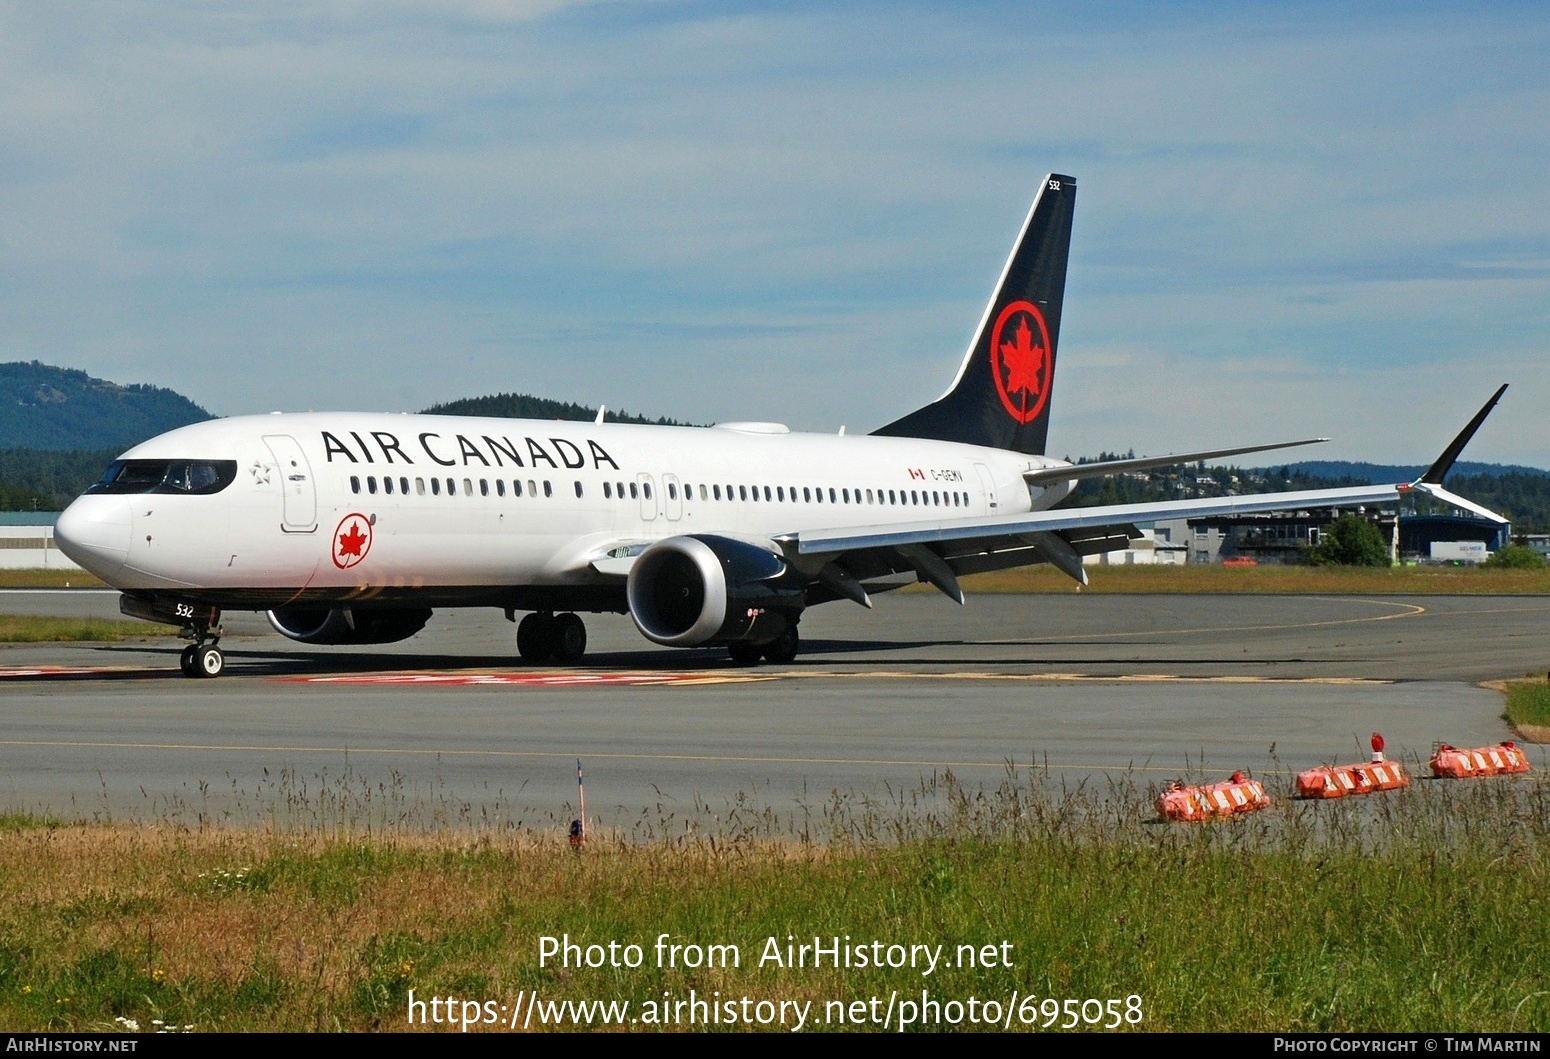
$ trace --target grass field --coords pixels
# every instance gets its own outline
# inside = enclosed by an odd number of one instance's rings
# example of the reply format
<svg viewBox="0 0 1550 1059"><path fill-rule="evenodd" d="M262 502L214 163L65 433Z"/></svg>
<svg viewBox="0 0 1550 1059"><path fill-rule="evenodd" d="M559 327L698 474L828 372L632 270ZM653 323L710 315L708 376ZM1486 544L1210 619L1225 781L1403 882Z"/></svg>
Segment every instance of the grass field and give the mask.
<svg viewBox="0 0 1550 1059"><path fill-rule="evenodd" d="M1506 718L1526 740L1538 743L1550 743L1550 681L1539 679L1506 682L1502 688L1507 696Z"/></svg>
<svg viewBox="0 0 1550 1059"><path fill-rule="evenodd" d="M94 576L82 570L28 569L0 569L0 588L103 588L108 587Z"/></svg>
<svg viewBox="0 0 1550 1059"><path fill-rule="evenodd" d="M689 996L734 1004L717 1015L777 1019L777 1008L740 1007L741 998L788 1004L786 1028L804 1011L807 1029L869 1026L910 1013L932 1028L974 1028L970 998L997 1024L1188 1030L1550 1031L1541 954L1550 943L1550 919L1539 914L1550 848L1550 787L1542 775L1482 781L1419 781L1406 791L1335 803L1285 803L1255 816L1206 825L1156 824L1148 795L1121 782L1105 793L1063 791L1035 773L983 790L963 789L946 776L885 806L843 796L796 817L745 804L697 821L655 821L652 835L594 836L578 855L556 833L518 828L463 831L382 822L379 805L323 826L200 827L64 823L21 815L0 818L0 1023L13 1030L113 1030L121 1019L206 1030L406 1029L412 990L423 1022L451 1014L486 1030L533 1010L527 1028L687 1026ZM887 956L891 945L941 947L937 969L855 967L855 946ZM788 948L820 938L852 953L852 967L783 966ZM626 1014L552 1012L551 1002L627 1001ZM545 936L577 945L569 968L539 957ZM602 966L583 967L588 945Z"/></svg>
<svg viewBox="0 0 1550 1059"><path fill-rule="evenodd" d="M147 636L171 636L178 632L174 627L131 619L61 618L18 615L0 615L0 642L22 643L92 641L116 641Z"/></svg>

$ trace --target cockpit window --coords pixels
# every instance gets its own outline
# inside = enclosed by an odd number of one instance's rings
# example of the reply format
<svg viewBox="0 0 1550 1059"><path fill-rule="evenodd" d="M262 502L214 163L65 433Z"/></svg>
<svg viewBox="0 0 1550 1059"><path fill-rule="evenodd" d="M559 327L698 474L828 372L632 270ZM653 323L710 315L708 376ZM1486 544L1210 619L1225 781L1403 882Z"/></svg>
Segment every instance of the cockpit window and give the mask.
<svg viewBox="0 0 1550 1059"><path fill-rule="evenodd" d="M206 495L221 491L233 482L236 476L237 464L235 460L118 460L109 465L101 479L87 490L87 494L144 494L148 493Z"/></svg>

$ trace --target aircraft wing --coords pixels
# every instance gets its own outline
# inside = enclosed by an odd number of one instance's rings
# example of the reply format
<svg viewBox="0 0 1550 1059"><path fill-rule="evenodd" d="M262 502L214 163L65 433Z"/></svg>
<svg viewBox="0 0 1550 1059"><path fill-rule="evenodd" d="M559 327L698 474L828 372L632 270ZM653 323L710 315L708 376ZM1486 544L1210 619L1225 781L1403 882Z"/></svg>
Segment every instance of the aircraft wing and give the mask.
<svg viewBox="0 0 1550 1059"><path fill-rule="evenodd" d="M888 572L912 571L962 603L956 575L1047 561L1080 582L1087 583L1080 556L1124 547L1137 522L1260 512L1331 508L1393 503L1410 491L1425 492L1503 522L1503 518L1429 483L1406 484L1279 492L1253 495L1063 509L965 519L800 532L777 538L795 565L818 570L817 577L838 595L866 603L845 585L846 574L859 583Z"/></svg>
<svg viewBox="0 0 1550 1059"><path fill-rule="evenodd" d="M815 577L835 595L871 606L862 582L885 574L911 571L962 604L964 596L955 578L959 575L1046 561L1082 584L1088 583L1081 556L1122 548L1134 531L1134 522L1278 511L1348 507L1395 502L1407 493L1420 492L1504 524L1509 520L1446 490L1442 484L1455 461L1508 387L1500 387L1418 481L1408 483L1283 492L1254 495L1049 510L977 518L798 532L776 538L788 561ZM1112 461L1090 466L1095 472L1108 473L1175 460L1280 446L1264 446L1164 458ZM1030 485L1084 475L1064 467L1024 474Z"/></svg>

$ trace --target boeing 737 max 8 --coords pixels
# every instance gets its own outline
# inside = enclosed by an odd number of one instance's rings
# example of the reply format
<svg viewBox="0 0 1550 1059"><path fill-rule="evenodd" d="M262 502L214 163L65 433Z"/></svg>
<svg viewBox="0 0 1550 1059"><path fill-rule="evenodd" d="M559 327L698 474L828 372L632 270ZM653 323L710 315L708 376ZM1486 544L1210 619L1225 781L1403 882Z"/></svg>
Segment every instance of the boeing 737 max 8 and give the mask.
<svg viewBox="0 0 1550 1059"><path fill-rule="evenodd" d="M272 626L291 638L314 644L387 643L418 633L437 607L484 606L529 613L517 628L517 649L525 660L572 662L583 656L587 632L576 611L629 613L646 638L667 646L725 645L739 661L790 661L798 651L798 622L806 607L841 598L869 607L869 593L923 580L962 604L959 576L1044 561L1085 583L1082 556L1124 547L1138 521L1229 513L1379 504L1414 490L1490 515L1442 488L1443 477L1502 392L1494 396L1423 477L1415 483L1104 507L1053 509L1078 479L1282 447L1263 445L1074 466L1044 454L1076 188L1071 177L1051 174L1041 187L951 386L941 399L865 436L797 434L773 423L729 423L703 428L337 413L236 417L179 428L126 451L58 520L55 538L66 555L123 592L123 612L181 626L192 643L181 656L185 674L211 677L223 671L219 622L222 609L268 610Z"/></svg>

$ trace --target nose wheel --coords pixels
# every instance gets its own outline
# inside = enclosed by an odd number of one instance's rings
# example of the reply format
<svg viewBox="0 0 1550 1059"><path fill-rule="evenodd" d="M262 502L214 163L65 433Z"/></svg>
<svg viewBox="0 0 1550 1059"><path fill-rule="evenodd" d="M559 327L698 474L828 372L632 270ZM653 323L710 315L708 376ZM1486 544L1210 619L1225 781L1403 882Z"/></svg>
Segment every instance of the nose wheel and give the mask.
<svg viewBox="0 0 1550 1059"><path fill-rule="evenodd" d="M222 675L225 665L224 654L218 646L221 631L219 627L195 624L186 628L183 635L195 641L183 649L180 656L180 669L184 676L194 678L212 678Z"/></svg>

